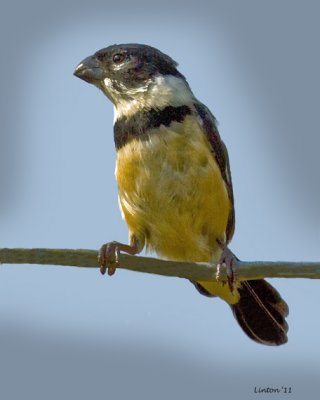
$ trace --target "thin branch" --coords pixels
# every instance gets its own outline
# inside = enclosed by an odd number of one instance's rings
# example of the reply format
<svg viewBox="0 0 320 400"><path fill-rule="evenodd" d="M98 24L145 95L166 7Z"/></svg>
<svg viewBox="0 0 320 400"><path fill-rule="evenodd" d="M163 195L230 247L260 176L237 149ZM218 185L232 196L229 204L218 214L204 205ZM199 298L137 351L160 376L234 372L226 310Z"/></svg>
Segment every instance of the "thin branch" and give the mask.
<svg viewBox="0 0 320 400"><path fill-rule="evenodd" d="M34 248L36 249L4 248L0 250L0 264L31 264L52 265L71 266L93 268L98 268L97 255L97 251L92 250L48 249ZM119 258L120 268L128 270L189 279L194 281L209 280L216 280L217 265L208 263L181 262L167 261L153 258L120 254ZM299 278L320 279L320 262L260 262L262 261L251 262L237 261L235 265L237 279L242 280L248 280L266 278ZM224 268L220 272L221 281L226 279L226 272Z"/></svg>

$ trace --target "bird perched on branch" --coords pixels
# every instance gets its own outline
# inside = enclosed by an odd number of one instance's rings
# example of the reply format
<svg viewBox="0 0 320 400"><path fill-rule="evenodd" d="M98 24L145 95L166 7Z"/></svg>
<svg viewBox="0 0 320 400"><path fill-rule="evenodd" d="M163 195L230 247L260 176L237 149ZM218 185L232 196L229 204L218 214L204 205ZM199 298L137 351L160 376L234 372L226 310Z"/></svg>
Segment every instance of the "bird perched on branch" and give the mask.
<svg viewBox="0 0 320 400"><path fill-rule="evenodd" d="M253 280L239 283L234 279L232 264L235 257L227 246L233 236L235 221L232 183L227 150L218 132L216 120L207 107L197 100L183 75L178 71L176 62L167 55L150 46L138 44L123 44L109 46L84 59L77 67L74 75L98 87L115 105L114 136L116 151L116 173L121 211L129 229L129 244L114 242L105 244L100 251L101 272L111 275L115 272L118 251L137 254L144 248L154 251L161 257L172 260L202 262L214 261L227 267L230 285L217 281L192 282L201 293L213 297L218 296L228 302L235 317L246 334L255 341L268 345L279 345L286 342L288 328L285 318L288 313L288 307L274 288L264 280Z"/></svg>

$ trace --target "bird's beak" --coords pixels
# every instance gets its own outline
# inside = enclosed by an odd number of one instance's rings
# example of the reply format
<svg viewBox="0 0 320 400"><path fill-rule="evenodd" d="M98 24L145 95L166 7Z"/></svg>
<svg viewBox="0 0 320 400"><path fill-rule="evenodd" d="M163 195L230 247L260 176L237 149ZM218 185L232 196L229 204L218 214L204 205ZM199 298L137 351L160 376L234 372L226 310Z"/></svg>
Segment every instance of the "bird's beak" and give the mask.
<svg viewBox="0 0 320 400"><path fill-rule="evenodd" d="M103 72L104 72L100 61L94 56L90 56L81 61L74 71L74 75L81 79L85 80L86 82L94 84L103 79Z"/></svg>

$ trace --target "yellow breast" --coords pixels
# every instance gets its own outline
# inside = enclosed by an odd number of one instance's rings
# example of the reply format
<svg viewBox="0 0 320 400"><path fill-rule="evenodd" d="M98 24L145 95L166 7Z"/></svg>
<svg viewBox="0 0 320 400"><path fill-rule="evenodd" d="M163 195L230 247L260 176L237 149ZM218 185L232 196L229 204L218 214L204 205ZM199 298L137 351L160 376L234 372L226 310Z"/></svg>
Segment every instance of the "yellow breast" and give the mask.
<svg viewBox="0 0 320 400"><path fill-rule="evenodd" d="M219 169L206 138L198 124L192 117L188 115L183 124L173 123L170 128L162 126L150 135L150 140L133 140L117 151L117 161L116 176L118 184L120 205L125 219L128 225L130 233L144 239L148 248L157 252L160 256L174 260L207 261L218 258L222 252L216 240L224 241L226 227L231 206L225 185Z"/></svg>

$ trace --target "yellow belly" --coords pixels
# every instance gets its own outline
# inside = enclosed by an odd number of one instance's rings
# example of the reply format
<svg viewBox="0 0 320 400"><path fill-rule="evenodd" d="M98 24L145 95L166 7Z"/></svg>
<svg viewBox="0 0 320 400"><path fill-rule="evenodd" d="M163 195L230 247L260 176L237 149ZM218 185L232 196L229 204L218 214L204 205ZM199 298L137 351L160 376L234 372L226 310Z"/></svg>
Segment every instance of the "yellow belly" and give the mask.
<svg viewBox="0 0 320 400"><path fill-rule="evenodd" d="M126 145L117 152L117 161L116 176L118 184L120 205L130 233L144 239L148 248L157 252L160 256L174 260L207 261L219 258L221 252L217 240L225 241L225 233L231 205L228 196L227 191L218 166L210 150L210 146L198 125L191 117L187 117L183 125L183 132L179 131L181 124L174 123L171 128L160 127L161 131L150 135L150 139L145 141L133 140Z"/></svg>

